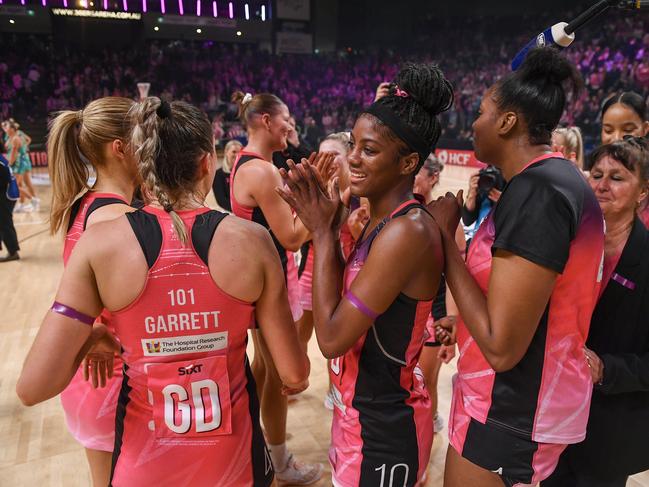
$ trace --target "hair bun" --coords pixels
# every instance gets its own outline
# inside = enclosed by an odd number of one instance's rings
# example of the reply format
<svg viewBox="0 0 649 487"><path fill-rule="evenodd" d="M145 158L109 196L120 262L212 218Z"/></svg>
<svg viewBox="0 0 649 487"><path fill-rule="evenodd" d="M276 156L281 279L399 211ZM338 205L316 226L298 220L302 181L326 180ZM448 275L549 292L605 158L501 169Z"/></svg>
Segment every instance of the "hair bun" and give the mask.
<svg viewBox="0 0 649 487"><path fill-rule="evenodd" d="M427 112L434 116L450 109L453 103L454 97L453 89L451 83L446 79L438 66L434 64L423 64L407 63L400 71L395 81L399 89L404 91ZM396 94L396 87L393 87L393 94Z"/></svg>
<svg viewBox="0 0 649 487"><path fill-rule="evenodd" d="M576 85L580 77L572 63L553 47L540 47L530 51L517 72L525 81L532 82L541 80L545 80L555 84L561 84L569 79Z"/></svg>
<svg viewBox="0 0 649 487"><path fill-rule="evenodd" d="M251 102L253 98L252 94L247 92L245 93L241 91L236 91L232 94L231 101L241 107L246 105Z"/></svg>

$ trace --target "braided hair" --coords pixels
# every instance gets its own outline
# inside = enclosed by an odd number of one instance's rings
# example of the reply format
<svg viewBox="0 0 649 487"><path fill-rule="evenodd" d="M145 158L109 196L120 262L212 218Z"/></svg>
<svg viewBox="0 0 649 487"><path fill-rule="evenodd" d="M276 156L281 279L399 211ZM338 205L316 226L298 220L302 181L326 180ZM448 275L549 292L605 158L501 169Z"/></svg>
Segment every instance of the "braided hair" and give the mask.
<svg viewBox="0 0 649 487"><path fill-rule="evenodd" d="M197 108L184 102L174 102L170 104L155 97L147 97L131 109L131 142L145 190L145 198L149 200L154 198L171 216L177 236L185 244L187 240L187 230L181 218L173 208L177 203L192 192L197 178L197 163L204 154L214 152L212 131L208 117Z"/></svg>

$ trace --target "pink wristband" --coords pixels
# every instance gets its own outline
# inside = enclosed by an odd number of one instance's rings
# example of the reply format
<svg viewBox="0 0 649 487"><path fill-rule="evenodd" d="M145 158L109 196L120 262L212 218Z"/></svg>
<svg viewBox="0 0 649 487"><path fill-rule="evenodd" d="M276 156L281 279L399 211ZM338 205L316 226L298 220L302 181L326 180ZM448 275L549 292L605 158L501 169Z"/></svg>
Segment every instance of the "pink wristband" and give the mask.
<svg viewBox="0 0 649 487"><path fill-rule="evenodd" d="M344 296L350 303L362 313L373 320L375 320L380 314L373 311L369 308L357 297L350 291L347 291Z"/></svg>
<svg viewBox="0 0 649 487"><path fill-rule="evenodd" d="M96 318L85 314L78 311L68 306L61 303L55 301L51 307L51 311L57 313L85 324L91 326L94 324Z"/></svg>

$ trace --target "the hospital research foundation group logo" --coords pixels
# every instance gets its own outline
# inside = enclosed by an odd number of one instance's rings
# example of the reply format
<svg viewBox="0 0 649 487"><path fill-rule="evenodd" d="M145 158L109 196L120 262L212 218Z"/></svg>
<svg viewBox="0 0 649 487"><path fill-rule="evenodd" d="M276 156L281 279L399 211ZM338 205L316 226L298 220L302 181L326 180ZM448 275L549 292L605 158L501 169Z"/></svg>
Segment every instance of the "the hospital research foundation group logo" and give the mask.
<svg viewBox="0 0 649 487"><path fill-rule="evenodd" d="M211 352L226 349L228 342L228 332L219 332L207 334L166 337L162 338L154 338L142 339L141 343L144 356L167 356L184 354L189 353L198 353Z"/></svg>

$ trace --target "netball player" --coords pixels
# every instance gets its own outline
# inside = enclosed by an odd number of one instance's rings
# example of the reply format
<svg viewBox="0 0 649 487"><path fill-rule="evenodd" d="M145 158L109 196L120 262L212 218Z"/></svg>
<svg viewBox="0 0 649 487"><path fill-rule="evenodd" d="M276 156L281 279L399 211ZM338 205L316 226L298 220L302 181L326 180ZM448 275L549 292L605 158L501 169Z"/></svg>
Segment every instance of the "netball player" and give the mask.
<svg viewBox="0 0 649 487"><path fill-rule="evenodd" d="M450 443L445 470L445 487L534 485L551 474L565 445L584 440L592 385L584 350L591 315L599 292L604 239L602 213L591 189L577 167L558 153L551 153L551 136L562 115L566 100L565 85L578 90L581 80L573 65L551 48L532 50L522 67L485 92L474 127L476 158L500 168L508 183L498 203L473 239L465 266L453 239L461 210L455 198L447 197L431 208L442 229L444 248L447 255L446 278L465 324L458 324L457 336L460 352L449 426Z"/></svg>
<svg viewBox="0 0 649 487"><path fill-rule="evenodd" d="M16 389L24 404L35 404L59 393L71 379L89 344L104 337L104 325L90 326L104 307L111 311L111 322L121 343L125 371L119 399L111 486L169 485L213 486L218 485L271 485L273 472L259 424L255 387L245 354L248 329L255 317L284 384L288 389L300 391L307 386L308 360L302 352L290 316L280 263L268 233L259 227L203 206L216 169L213 134L207 116L196 108L183 102L166 103L150 96L132 108L133 130L131 139L150 206L111 221L98 223L85 231L68 262L52 310L47 314L26 361Z"/></svg>
<svg viewBox="0 0 649 487"><path fill-rule="evenodd" d="M645 101L642 96L634 92L623 92L623 93L612 95L604 102L601 113L602 123L601 139L603 144L609 144L622 139L627 135L639 137L646 136L649 132L649 120Z"/></svg>
<svg viewBox="0 0 649 487"><path fill-rule="evenodd" d="M640 95L634 92L625 92L609 97L603 104L601 117L602 119L602 129L601 136L603 144L610 144L616 141L622 140L627 135L639 137L646 136L649 132L649 118L647 112L647 107L644 98ZM645 198L638 208L638 215L648 229L649 227L649 199Z"/></svg>
<svg viewBox="0 0 649 487"><path fill-rule="evenodd" d="M445 321L451 323L446 327L452 327L457 314L457 309L450 293L447 293L446 284L443 276L440 286L433 303L431 313L427 320L427 331L429 336L425 343L420 356L419 363L431 401L431 406L434 416L434 433L440 432L444 426L444 420L438 413L438 399L437 388L438 378L442 362L447 364L455 355L455 345L445 346L441 344L436 335L435 328ZM433 189L439 183L441 173L444 167L432 153L426 160L414 179L413 193L421 196L428 205L433 199ZM459 249L463 252L467 248L462 227L458 226L456 237Z"/></svg>
<svg viewBox="0 0 649 487"><path fill-rule="evenodd" d="M579 169L584 170L584 145L581 131L578 127L556 128L552 135L552 151L562 153L564 157L574 163Z"/></svg>
<svg viewBox="0 0 649 487"><path fill-rule="evenodd" d="M128 206L139 180L134 159L127 147L129 135L128 111L133 105L133 100L117 97L106 97L91 102L83 110L60 112L51 123L48 141L48 159L53 194L49 228L53 234L63 230L66 234L63 257L65 265L69 260L73 249L86 228L96 223L116 218L134 209ZM108 484L114 440L115 414L123 366L119 359L112 360L114 353L109 349L102 352L95 350L85 365L76 372L70 384L60 395L68 428L74 438L85 447L94 486L104 486ZM105 387L96 389L84 378L94 369L101 368ZM96 174L96 181L92 187L88 187L88 167L82 158L89 162ZM112 331L109 313L102 313L101 320ZM107 375L105 368L105 362L110 367Z"/></svg>
<svg viewBox="0 0 649 487"><path fill-rule="evenodd" d="M303 316L297 321L298 332L302 346L306 352L313 330L312 297L313 262L313 243L309 242L303 246L302 260L300 267L299 285L300 289L300 303L303 310ZM335 158L333 164L341 181L340 185L343 191L349 187L349 170L347 160L347 155L349 151L349 133L341 132L328 135L320 144L319 152L334 154ZM345 245L342 240L347 240L347 248L353 247L353 239L347 226L343 225L341 238L344 253Z"/></svg>
<svg viewBox="0 0 649 487"><path fill-rule="evenodd" d="M312 232L315 251L313 297L315 330L320 349L331 360L330 376L336 398L334 412L330 457L334 486L412 486L421 484L429 460L433 434L431 405L422 378L414 372L426 335L426 323L439 283L444 260L439 231L435 222L413 195L414 178L437 141L442 130L437 116L452 105L452 88L439 69L431 65L408 65L399 74L388 95L378 100L360 115L353 128L349 156L351 195L369 198L370 220L345 265L340 250L338 223L341 203L338 188L334 188L331 197L322 187L311 165L293 166L288 183L290 191L277 188Z"/></svg>
<svg viewBox="0 0 649 487"><path fill-rule="evenodd" d="M253 95L236 92L232 98L239 106L239 115L247 130L248 143L239 154L233 168L230 182L232 211L235 215L260 224L269 231L282 263L293 320L299 320L302 314L299 293L298 272L293 253L297 251L308 238L308 231L298 218L294 216L291 209L275 191L275 187L283 183L278 170L272 163L272 153L287 149L287 137L291 128L289 124L290 115L287 106L275 95L262 93ZM306 485L316 481L322 476L322 465L297 463L286 447L287 397L281 393L281 381L257 333L252 332L255 349L253 368L261 402L261 414L272 459L279 480L302 485Z"/></svg>
<svg viewBox="0 0 649 487"><path fill-rule="evenodd" d="M14 211L19 212L30 212L39 208L40 200L35 195L34 189L30 177L32 166L27 150L27 142L20 134L18 129L19 125L14 121L5 121L3 127L7 135L6 147L8 155L8 160L14 174L20 190L20 201ZM29 203L24 202L29 199Z"/></svg>

